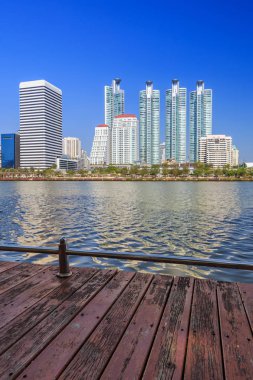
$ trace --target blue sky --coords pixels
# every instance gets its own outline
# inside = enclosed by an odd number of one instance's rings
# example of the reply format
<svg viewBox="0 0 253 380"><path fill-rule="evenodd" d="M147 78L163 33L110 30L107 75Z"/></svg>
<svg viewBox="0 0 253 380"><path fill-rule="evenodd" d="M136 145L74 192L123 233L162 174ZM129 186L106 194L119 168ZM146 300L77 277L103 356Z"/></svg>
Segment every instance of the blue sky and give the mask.
<svg viewBox="0 0 253 380"><path fill-rule="evenodd" d="M250 0L231 1L164 1L136 0L120 1L34 0L10 1L2 0L0 6L0 71L1 75L0 98L0 132L12 132L18 129L19 116L18 109L18 86L20 81L46 79L63 90L63 132L65 136L76 136L81 138L84 148L90 152L95 125L104 121L103 96L103 85L110 84L113 77L121 77L126 99L126 112L138 114L138 95L140 90L144 88L146 79L153 80L155 89L161 89L161 140L164 139L165 119L164 121L165 90L170 87L172 78L179 78L181 86L188 88L188 93L193 90L198 79L204 79L207 88L213 88L213 132L232 135L235 144L239 147L242 161L253 161L253 25L252 21L253 9Z"/></svg>

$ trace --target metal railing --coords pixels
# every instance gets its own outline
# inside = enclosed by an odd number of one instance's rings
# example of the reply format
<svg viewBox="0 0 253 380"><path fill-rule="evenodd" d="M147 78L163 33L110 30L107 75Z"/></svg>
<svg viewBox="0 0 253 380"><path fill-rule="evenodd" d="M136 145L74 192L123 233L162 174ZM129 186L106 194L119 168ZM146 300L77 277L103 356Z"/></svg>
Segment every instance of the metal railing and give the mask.
<svg viewBox="0 0 253 380"><path fill-rule="evenodd" d="M62 277L67 277L72 275L69 264L69 256L75 255L78 256L98 258L104 258L120 260L140 261L149 262L171 264L189 265L194 266L214 267L231 269L248 270L253 271L253 265L245 262L237 262L218 259L214 260L210 259L203 259L192 257L185 257L167 256L143 254L120 253L104 252L94 252L78 250L73 250L67 249L66 239L61 238L58 248L55 248L16 246L11 245L7 246L0 246L0 251L32 253L58 255L59 259L59 271L57 276Z"/></svg>

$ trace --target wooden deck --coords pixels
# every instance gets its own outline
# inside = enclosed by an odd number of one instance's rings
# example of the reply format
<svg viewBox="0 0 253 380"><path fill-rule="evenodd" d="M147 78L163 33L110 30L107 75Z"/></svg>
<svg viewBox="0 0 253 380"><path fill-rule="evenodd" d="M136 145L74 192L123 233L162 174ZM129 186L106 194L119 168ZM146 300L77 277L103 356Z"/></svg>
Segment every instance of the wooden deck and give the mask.
<svg viewBox="0 0 253 380"><path fill-rule="evenodd" d="M222 283L209 280L202 280L183 277L175 277L109 270L74 268L72 277L62 279L55 277L58 268L28 264L6 263L0 262L0 379L80 379L84 380L97 379L188 379L200 380L215 379L253 379L253 284Z"/></svg>

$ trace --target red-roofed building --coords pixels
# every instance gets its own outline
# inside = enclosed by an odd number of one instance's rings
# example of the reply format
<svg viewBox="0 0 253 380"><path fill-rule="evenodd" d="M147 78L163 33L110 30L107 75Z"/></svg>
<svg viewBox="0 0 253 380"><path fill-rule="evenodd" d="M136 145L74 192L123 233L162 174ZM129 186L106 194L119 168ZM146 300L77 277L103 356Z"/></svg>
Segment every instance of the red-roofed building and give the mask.
<svg viewBox="0 0 253 380"><path fill-rule="evenodd" d="M136 115L134 114L120 114L122 115L118 115L114 117L118 119L119 118L123 119L121 118L136 118Z"/></svg>

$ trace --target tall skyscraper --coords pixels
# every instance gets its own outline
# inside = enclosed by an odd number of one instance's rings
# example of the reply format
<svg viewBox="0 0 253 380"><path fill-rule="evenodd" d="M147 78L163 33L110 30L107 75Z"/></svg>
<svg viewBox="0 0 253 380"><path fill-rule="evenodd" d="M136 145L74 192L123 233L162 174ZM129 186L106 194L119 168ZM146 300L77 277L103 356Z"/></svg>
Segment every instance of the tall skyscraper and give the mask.
<svg viewBox="0 0 253 380"><path fill-rule="evenodd" d="M63 145L63 149L62 153L72 159L76 159L81 157L81 141L79 138L71 137L64 137L62 143Z"/></svg>
<svg viewBox="0 0 253 380"><path fill-rule="evenodd" d="M111 130L108 125L105 124L101 124L97 126L96 125L94 138L91 152L90 161L91 165L108 165L110 162L110 132Z"/></svg>
<svg viewBox="0 0 253 380"><path fill-rule="evenodd" d="M136 116L132 114L125 114L123 115L119 115L114 118L112 131L111 144L111 148L112 154L111 159L111 163L117 165L123 165L134 164L139 160L138 155L138 120Z"/></svg>
<svg viewBox="0 0 253 380"><path fill-rule="evenodd" d="M12 133L10 134L2 134L1 137L1 156L2 168L19 168L20 164L20 138L19 134Z"/></svg>
<svg viewBox="0 0 253 380"><path fill-rule="evenodd" d="M172 88L167 90L166 91L166 160L171 159L177 161L178 163L182 163L186 162L186 110L187 88L180 88L178 80L172 80Z"/></svg>
<svg viewBox="0 0 253 380"><path fill-rule="evenodd" d="M190 97L190 162L195 162L199 161L199 141L201 137L205 137L212 134L212 90L204 88L204 81L198 81L196 90L191 92Z"/></svg>
<svg viewBox="0 0 253 380"><path fill-rule="evenodd" d="M36 80L38 81L21 82L19 87L20 89L20 166L23 168L35 167L33 168L44 169L50 167L56 163L56 158L62 155L62 91L56 87L44 80Z"/></svg>
<svg viewBox="0 0 253 380"><path fill-rule="evenodd" d="M120 89L120 87L121 79L117 78L112 81L112 85L110 86L105 86L105 124L110 126L109 127L111 128L113 124L113 118L118 115L124 114L124 90Z"/></svg>
<svg viewBox="0 0 253 380"><path fill-rule="evenodd" d="M218 167L222 167L226 165L232 165L233 163L232 139L230 136L220 135L207 135L209 136L199 138L199 161L212 166L216 168Z"/></svg>
<svg viewBox="0 0 253 380"><path fill-rule="evenodd" d="M140 159L141 163L152 164L160 164L160 91L153 89L153 81L147 81L145 90L140 91L139 103L140 121L140 144L139 148L140 154Z"/></svg>

